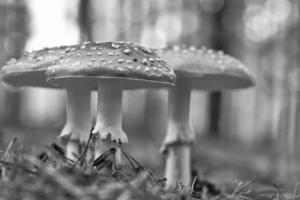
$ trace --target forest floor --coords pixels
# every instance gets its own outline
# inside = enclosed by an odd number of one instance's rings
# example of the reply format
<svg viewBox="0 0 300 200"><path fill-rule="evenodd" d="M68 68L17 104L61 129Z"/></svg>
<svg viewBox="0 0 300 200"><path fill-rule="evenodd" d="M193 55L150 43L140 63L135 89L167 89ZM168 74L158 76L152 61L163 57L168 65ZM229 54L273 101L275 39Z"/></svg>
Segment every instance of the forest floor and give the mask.
<svg viewBox="0 0 300 200"><path fill-rule="evenodd" d="M5 134L5 147L0 155L1 188L0 195L3 199L117 199L121 200L134 199L236 199L298 199L295 190L298 183L295 174L288 173L281 167L286 165L277 155L276 150L268 149L263 147L257 148L242 145L235 141L223 139L207 138L198 139L193 148L192 161L194 170L197 174L196 184L191 187L185 187L179 184L175 191L163 191L163 176L164 156L159 153L160 141L144 140L132 137L131 144L124 147L135 160L138 170L127 163L121 169L115 170L110 169L107 165L111 166L111 159L107 162L103 160L99 163L86 162L82 160L75 165L64 158L59 149L52 143L59 144L53 131L43 130L43 136L40 129L32 129L28 130L6 127L2 130Z"/></svg>

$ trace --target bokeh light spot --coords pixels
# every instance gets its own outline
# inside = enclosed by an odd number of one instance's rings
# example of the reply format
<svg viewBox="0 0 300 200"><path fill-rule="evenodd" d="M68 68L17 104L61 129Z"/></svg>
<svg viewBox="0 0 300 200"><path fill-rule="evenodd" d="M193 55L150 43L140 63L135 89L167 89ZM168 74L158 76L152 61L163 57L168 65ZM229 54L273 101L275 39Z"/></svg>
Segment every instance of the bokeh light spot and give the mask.
<svg viewBox="0 0 300 200"><path fill-rule="evenodd" d="M181 16L177 14L165 14L161 16L157 20L155 28L158 35L161 35L162 38L164 34L164 36L168 41L173 41L177 39L178 39L182 32L182 29Z"/></svg>

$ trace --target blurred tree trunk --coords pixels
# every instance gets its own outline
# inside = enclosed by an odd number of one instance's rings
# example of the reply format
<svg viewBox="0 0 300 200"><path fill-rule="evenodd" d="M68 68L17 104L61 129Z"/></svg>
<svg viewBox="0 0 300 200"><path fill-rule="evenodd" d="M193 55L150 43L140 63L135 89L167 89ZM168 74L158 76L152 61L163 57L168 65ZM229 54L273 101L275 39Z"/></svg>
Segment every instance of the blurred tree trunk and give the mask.
<svg viewBox="0 0 300 200"><path fill-rule="evenodd" d="M12 57L18 58L24 50L25 44L29 34L28 25L28 10L24 0L20 0L6 1L0 3L0 16L1 14L0 21L1 31L0 48L1 48L0 55L0 62L2 66L6 60ZM2 111L0 119L6 124L11 124L18 125L20 121L20 93L15 91L7 91L3 92L4 88L2 86L0 89L3 96L1 98L3 103L0 110Z"/></svg>
<svg viewBox="0 0 300 200"><path fill-rule="evenodd" d="M147 90L145 98L144 120L143 127L147 133L149 138L159 138L159 141L164 137L166 129L166 122L168 106L167 101L167 91L157 90ZM164 15L171 15L169 14L181 15L182 5L182 0L174 0L171 5L168 0L152 0L149 8L148 15L148 20L144 26L144 30L151 28L156 29L156 25L159 19ZM151 41L144 40L144 45L149 46L155 48L161 48L161 44L159 42ZM164 27L164 29L159 30L166 34L168 27Z"/></svg>
<svg viewBox="0 0 300 200"><path fill-rule="evenodd" d="M21 0L17 0L9 1L5 0L0 3L0 66L4 65L6 60L12 57L19 57L23 51L26 41L28 34L28 11L25 3ZM0 82L0 149L2 149L4 144L5 140L4 134L2 130L2 124L11 124L15 125L19 124L20 118L19 119L20 107L20 93L6 90Z"/></svg>
<svg viewBox="0 0 300 200"><path fill-rule="evenodd" d="M209 45L209 39L211 30L210 29L210 24L208 19L206 15L201 10L201 6L198 0L184 0L183 3L182 26L182 34L179 43L183 45L199 47ZM209 114L209 105L210 103L208 97L208 93L203 90L193 90L192 92L191 101L190 114L192 125L197 135L206 135L209 129L209 121L210 123Z"/></svg>
<svg viewBox="0 0 300 200"><path fill-rule="evenodd" d="M284 72L285 76L283 80L284 89L281 93L281 104L278 123L276 131L276 142L275 140L276 149L280 158L278 164L278 172L280 179L288 181L296 177L299 173L300 157L299 159L300 145L300 72L299 64L300 60L300 40L299 36L300 30L299 16L297 14L296 22L287 30L284 38L284 42L281 46L285 54L285 58L286 64ZM300 8L300 1L291 1L292 4L299 12Z"/></svg>
<svg viewBox="0 0 300 200"><path fill-rule="evenodd" d="M229 48L232 55L240 59L250 70L256 76L257 82L255 88L241 91L224 92L222 103L221 128L224 133L232 136L232 138L237 138L245 144L251 145L268 144L268 149L276 146L278 138L285 126L286 115L283 110L287 109L288 84L287 83L293 62L299 63L295 61L296 56L291 56L293 53L298 51L298 30L294 33L295 37L288 34L290 28L292 16L279 26L280 27L276 35L256 41L247 35L246 21L238 20L244 18L246 10L259 2L242 1L238 2L232 0L228 1L227 7L225 11L228 15L223 21L231 27L239 27L239 29L232 30L228 27L225 32L229 37L236 38L234 42L230 43ZM268 2L276 4L277 0ZM259 6L265 6L263 1ZM268 27L262 27L267 28L260 31L267 31ZM292 7L296 5L291 4Z"/></svg>
<svg viewBox="0 0 300 200"><path fill-rule="evenodd" d="M80 0L79 4L78 5L78 21L80 32L80 40L81 42L88 41L93 41L92 28L90 12L90 0Z"/></svg>
<svg viewBox="0 0 300 200"><path fill-rule="evenodd" d="M124 1L123 8L122 17L123 19L121 33L121 40L130 41L137 43L141 43L141 39L144 31L147 25L152 18L149 17L149 13L151 1L130 0L132 1ZM142 138L146 136L147 132L144 128L145 106L146 90L128 90L123 92L123 125L124 129L129 135L133 134L135 138Z"/></svg>
<svg viewBox="0 0 300 200"><path fill-rule="evenodd" d="M220 127L222 134L233 139L237 139L242 141L247 144L252 143L255 124L254 120L255 120L254 110L256 109L256 103L255 101L256 95L250 93L248 90L244 91L236 91L228 91L221 93L223 94L220 119ZM241 60L250 70L250 71L255 73L254 69L256 60L248 59L252 63L247 63L247 58L242 56L249 56L248 52L243 48L243 44L241 39L245 37L241 37L238 35L244 33L241 31L237 32L236 27L238 27L240 22L238 19L241 19L243 14L244 5L243 1L235 2L237 1L227 0L225 10L223 10L223 26L224 28L223 33L227 38L231 38L231 43L227 43L227 50L229 54Z"/></svg>
<svg viewBox="0 0 300 200"><path fill-rule="evenodd" d="M231 53L226 51L228 51L227 45L235 41L230 40L232 39L231 38L227 38L222 25L223 13L224 15L223 10L224 6L222 6L222 9L213 14L210 14L209 18L211 26L212 31L210 32L212 33L209 39L210 39L211 48L224 51L230 54ZM221 112L220 111L222 100L222 94L220 91L216 91L210 93L209 101L210 103L209 107L210 119L209 129L211 133L209 134L212 136L218 136L219 134L219 120ZM213 0L210 6L215 7L219 5L219 2Z"/></svg>

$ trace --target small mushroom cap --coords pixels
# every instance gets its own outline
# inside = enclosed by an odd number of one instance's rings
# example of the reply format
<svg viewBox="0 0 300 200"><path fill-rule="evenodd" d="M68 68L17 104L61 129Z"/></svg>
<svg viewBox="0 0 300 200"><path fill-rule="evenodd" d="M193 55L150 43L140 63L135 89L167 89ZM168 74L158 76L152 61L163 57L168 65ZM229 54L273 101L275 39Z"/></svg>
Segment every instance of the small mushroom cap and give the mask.
<svg viewBox="0 0 300 200"><path fill-rule="evenodd" d="M196 89L211 90L234 89L249 87L253 86L255 84L255 80L246 67L238 60L230 56L225 54L221 51L216 51L209 49L204 48L198 49L194 47L182 47L175 46L171 47L168 47L159 51L159 53L163 58L167 60L168 64L174 69L177 76L177 81L185 82L185 83L190 85L190 87Z"/></svg>
<svg viewBox="0 0 300 200"><path fill-rule="evenodd" d="M158 56L155 50L148 48L129 42L103 42L99 43L87 42L85 44L79 45L72 49L61 59L54 65L49 68L48 69L46 74L50 83L69 88L82 88L93 90L97 89L97 84L98 80L105 84L111 84L118 85L123 89L129 89L155 87L163 87L175 84L175 72L167 64L167 63Z"/></svg>
<svg viewBox="0 0 300 200"><path fill-rule="evenodd" d="M6 82L7 84L18 87L23 86L47 87L53 88L54 86L47 83L45 77L45 73L48 67L53 64L68 51L73 47L71 46L60 46L62 47L45 48L37 51L27 52L17 60L13 58L11 59L2 67L0 72L2 80Z"/></svg>

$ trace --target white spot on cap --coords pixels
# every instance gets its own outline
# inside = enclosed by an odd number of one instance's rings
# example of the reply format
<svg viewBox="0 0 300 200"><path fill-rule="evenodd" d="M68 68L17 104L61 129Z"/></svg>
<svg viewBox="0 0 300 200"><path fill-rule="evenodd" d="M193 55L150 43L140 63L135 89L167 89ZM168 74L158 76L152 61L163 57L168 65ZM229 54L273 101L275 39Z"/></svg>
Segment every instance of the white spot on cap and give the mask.
<svg viewBox="0 0 300 200"><path fill-rule="evenodd" d="M77 61L73 63L72 62L72 66L77 66L81 64L81 62L79 61Z"/></svg>
<svg viewBox="0 0 300 200"><path fill-rule="evenodd" d="M173 46L173 51L178 52L180 51L180 47L178 46Z"/></svg>
<svg viewBox="0 0 300 200"><path fill-rule="evenodd" d="M117 49L121 46L119 44L113 43L112 42L112 47L116 49Z"/></svg>
<svg viewBox="0 0 300 200"><path fill-rule="evenodd" d="M217 62L217 64L221 65L225 62L221 59L218 59Z"/></svg>
<svg viewBox="0 0 300 200"><path fill-rule="evenodd" d="M44 57L40 56L36 59L39 61L43 59L43 58Z"/></svg>
<svg viewBox="0 0 300 200"><path fill-rule="evenodd" d="M93 51L98 49L97 48L97 47L94 46L89 49Z"/></svg>
<svg viewBox="0 0 300 200"><path fill-rule="evenodd" d="M141 46L141 50L146 53L149 54L153 53L152 52L151 49Z"/></svg>
<svg viewBox="0 0 300 200"><path fill-rule="evenodd" d="M67 62L72 61L70 60L72 59L68 58L64 60L66 61L64 62Z"/></svg>
<svg viewBox="0 0 300 200"><path fill-rule="evenodd" d="M125 60L121 58L116 61L119 63L123 63L124 61Z"/></svg>
<svg viewBox="0 0 300 200"><path fill-rule="evenodd" d="M197 50L195 46L191 46L190 45L189 50L193 52Z"/></svg>
<svg viewBox="0 0 300 200"><path fill-rule="evenodd" d="M218 56L224 57L222 56L224 56L224 52L221 50L217 52Z"/></svg>
<svg viewBox="0 0 300 200"><path fill-rule="evenodd" d="M132 51L131 50L127 48L128 49L126 49L122 52L127 55L131 54Z"/></svg>
<svg viewBox="0 0 300 200"><path fill-rule="evenodd" d="M207 54L213 54L213 50L209 49L207 52Z"/></svg>
<svg viewBox="0 0 300 200"><path fill-rule="evenodd" d="M114 56L114 54L115 53L111 52L106 53L110 56Z"/></svg>
<svg viewBox="0 0 300 200"><path fill-rule="evenodd" d="M145 58L142 59L142 64L144 65L148 65L148 60Z"/></svg>

